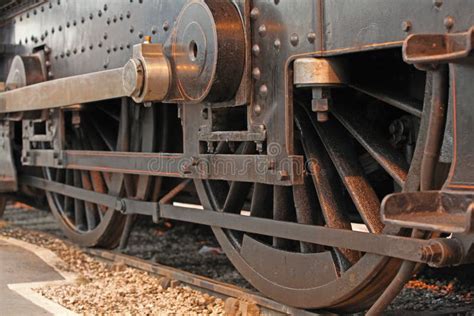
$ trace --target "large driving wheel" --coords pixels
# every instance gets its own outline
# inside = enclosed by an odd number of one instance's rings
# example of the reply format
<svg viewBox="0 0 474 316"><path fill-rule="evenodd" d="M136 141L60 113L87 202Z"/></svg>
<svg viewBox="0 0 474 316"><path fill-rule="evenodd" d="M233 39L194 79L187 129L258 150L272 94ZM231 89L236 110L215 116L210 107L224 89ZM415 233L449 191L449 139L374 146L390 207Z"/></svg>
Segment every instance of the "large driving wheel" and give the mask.
<svg viewBox="0 0 474 316"><path fill-rule="evenodd" d="M417 93L418 99L407 93L400 91L398 96L375 89L366 89L361 86L353 87L340 92L343 97L335 99L328 122L319 123L307 102L295 106L295 151L304 157L307 164L307 175L303 186L283 187L258 184L221 181L197 181L196 185L203 205L216 211L311 225L321 225L333 228L364 231L368 234L400 234L400 231L389 231L380 220L380 207L382 198L392 192L418 190L421 149L419 145L424 143L428 110L430 102L430 79L427 79L426 96L423 89ZM229 258L243 276L257 289L273 299L296 307L334 310L340 312L360 311L369 306L381 293L393 279L400 265L400 260L362 253L349 249L339 249L222 229L214 228L214 233ZM255 149L250 143L233 144L219 143L219 152L223 154L253 154Z"/></svg>
<svg viewBox="0 0 474 316"><path fill-rule="evenodd" d="M79 108L64 109L64 117L66 148L72 150L153 152L156 147L155 135L158 133L155 129L158 118L158 111L155 107L147 108L133 103L126 99L101 104L95 104ZM101 205L91 203L54 193L47 193L48 202L64 233L75 242L83 246L90 247L97 246L111 248L117 246L124 226L125 217L120 213ZM45 178L72 186L107 194L145 200L149 197L155 179L145 176L134 176L93 171L45 168L44 172Z"/></svg>

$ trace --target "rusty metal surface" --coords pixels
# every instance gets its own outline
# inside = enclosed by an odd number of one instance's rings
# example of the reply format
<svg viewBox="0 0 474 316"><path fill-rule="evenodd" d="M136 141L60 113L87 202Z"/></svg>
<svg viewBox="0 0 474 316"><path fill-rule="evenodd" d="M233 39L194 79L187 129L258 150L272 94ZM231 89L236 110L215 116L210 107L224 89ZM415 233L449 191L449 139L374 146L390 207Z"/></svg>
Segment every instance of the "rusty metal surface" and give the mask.
<svg viewBox="0 0 474 316"><path fill-rule="evenodd" d="M436 230L442 220L446 229L440 231L463 232L470 231L469 199L449 199L449 207L441 202L430 206L429 201L438 201L432 192L407 193L436 187L440 137L444 126L443 112L447 85L435 70L438 63L450 63L453 165L442 194L448 190L473 191L472 94L472 3L460 0L51 1L6 20L0 31L0 40L5 52L0 63L4 69L12 59L12 52L20 55L14 62L12 77L19 71L21 80L33 72L21 70L22 63L39 55L43 79L36 82L11 79L11 88L27 87L0 95L0 113L74 105L61 111L8 115L12 122L23 120L23 165L45 167L47 180L29 179L32 186L48 190L48 198L68 234L88 246L102 243L113 247L123 227L123 215L150 214L157 220L159 216L211 225L228 257L257 288L277 299L301 307L328 307L334 310L351 311L366 308L392 280L401 263L396 258L441 265L462 262L457 241L467 250L473 243L457 235L452 238L429 241L403 236L393 227L384 228L380 218L380 200L389 193L403 191L386 199L387 220L402 227ZM195 179L198 194L206 211L200 212L159 204L160 196L167 198L180 186L178 181L169 178ZM152 138L158 134L156 122L149 118L164 104L152 104L150 101L171 102L172 114L160 122L165 122L160 137L173 145L174 151L158 147ZM317 65L331 58L338 71L321 74ZM123 99L121 104L110 99L132 95L150 109ZM399 51L405 40L405 62L414 63L418 69L396 63L403 62ZM352 224L365 225L370 233L352 232ZM160 47L158 56L146 55L146 48ZM152 41L133 55L134 44ZM161 60L156 67L149 65L150 57ZM125 77L122 68L132 56L138 59L127 63ZM46 133L36 131L36 126L45 127ZM239 215L245 208L250 216ZM90 105L86 102L108 100ZM323 64L323 70L335 70ZM156 76L146 77L156 69Z"/></svg>
<svg viewBox="0 0 474 316"><path fill-rule="evenodd" d="M472 232L472 226L473 196L458 192L451 193L438 191L404 194L395 194L387 197L384 201L382 209L382 215L384 222L399 226L416 228L422 230L426 230L450 233L455 233L464 234Z"/></svg>

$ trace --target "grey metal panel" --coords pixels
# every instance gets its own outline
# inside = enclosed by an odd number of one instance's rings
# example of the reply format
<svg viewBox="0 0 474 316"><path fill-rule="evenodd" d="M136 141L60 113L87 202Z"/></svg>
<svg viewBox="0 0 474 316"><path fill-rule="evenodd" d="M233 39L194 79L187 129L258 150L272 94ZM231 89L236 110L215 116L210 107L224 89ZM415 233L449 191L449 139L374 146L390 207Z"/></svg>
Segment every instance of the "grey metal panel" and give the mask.
<svg viewBox="0 0 474 316"><path fill-rule="evenodd" d="M89 1L63 1L52 1L15 18L12 43L23 45L31 52L34 47L45 44L51 48L52 71L55 78L87 73L107 68L117 68L123 66L132 54L133 45L142 42L144 36L148 35L152 36L152 41L161 42L171 34L171 27L185 0L163 1L158 0L146 1L109 1L105 0ZM164 30L164 25L170 25L169 29Z"/></svg>
<svg viewBox="0 0 474 316"><path fill-rule="evenodd" d="M390 45L400 46L402 41L410 34L417 33L443 33L447 31L443 21L449 16L454 17L454 24L451 31L464 31L474 24L474 2L467 0L452 0L446 1L438 8L433 0L324 0L324 47L326 51L370 49L372 45L386 43ZM403 22L408 22L410 32L405 32L402 26Z"/></svg>

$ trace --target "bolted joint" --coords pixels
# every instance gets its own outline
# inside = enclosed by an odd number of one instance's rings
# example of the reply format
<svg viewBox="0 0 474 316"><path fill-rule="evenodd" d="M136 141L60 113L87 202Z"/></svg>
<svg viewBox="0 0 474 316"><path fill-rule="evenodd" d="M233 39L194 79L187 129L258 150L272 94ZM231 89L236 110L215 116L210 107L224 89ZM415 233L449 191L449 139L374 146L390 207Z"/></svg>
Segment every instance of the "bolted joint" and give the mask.
<svg viewBox="0 0 474 316"><path fill-rule="evenodd" d="M143 89L144 75L143 65L141 63L139 59L132 58L125 66L123 71L122 80L123 84L123 88L126 94L131 97L139 97L141 94Z"/></svg>
<svg viewBox="0 0 474 316"><path fill-rule="evenodd" d="M125 214L127 210L126 202L123 200L118 200L116 201L116 205L115 209L120 212L120 213Z"/></svg>
<svg viewBox="0 0 474 316"><path fill-rule="evenodd" d="M169 92L171 84L171 67L169 61L163 52L163 48L161 44L155 44L144 43L135 46L133 56L123 69L122 80L123 87L125 94L133 98L136 103L144 103L156 101L163 101L167 96Z"/></svg>
<svg viewBox="0 0 474 316"><path fill-rule="evenodd" d="M318 122L327 122L329 119L329 111L332 104L331 92L329 88L317 87L318 88L313 88L313 92L312 109L317 114L317 118Z"/></svg>
<svg viewBox="0 0 474 316"><path fill-rule="evenodd" d="M455 238L448 239L435 239L431 241L428 246L423 247L422 252L422 260L430 266L435 267L444 267L458 265L462 262L464 254L463 246L459 240Z"/></svg>

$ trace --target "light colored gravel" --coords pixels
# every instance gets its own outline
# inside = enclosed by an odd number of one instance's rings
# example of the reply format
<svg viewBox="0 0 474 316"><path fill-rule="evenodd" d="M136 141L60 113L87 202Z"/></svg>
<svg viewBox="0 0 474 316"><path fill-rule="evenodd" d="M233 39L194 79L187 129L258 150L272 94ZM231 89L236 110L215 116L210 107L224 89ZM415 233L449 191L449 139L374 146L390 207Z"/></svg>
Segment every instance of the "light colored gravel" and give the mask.
<svg viewBox="0 0 474 316"><path fill-rule="evenodd" d="M56 238L39 232L26 231L10 226L2 228L1 235L18 239L52 250L64 261L64 266L57 268L79 274L80 276L74 285L67 286L42 288L36 290L46 297L77 313L85 315L115 315L119 314L132 315L224 315L224 304L222 300L156 276L118 264L113 265L98 261L86 254L76 247Z"/></svg>

